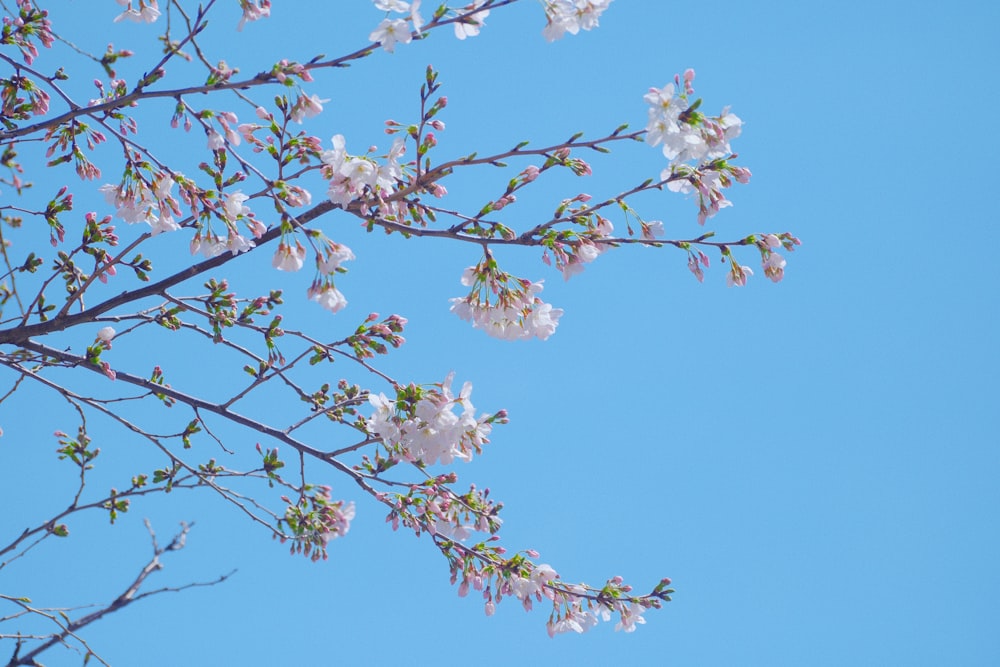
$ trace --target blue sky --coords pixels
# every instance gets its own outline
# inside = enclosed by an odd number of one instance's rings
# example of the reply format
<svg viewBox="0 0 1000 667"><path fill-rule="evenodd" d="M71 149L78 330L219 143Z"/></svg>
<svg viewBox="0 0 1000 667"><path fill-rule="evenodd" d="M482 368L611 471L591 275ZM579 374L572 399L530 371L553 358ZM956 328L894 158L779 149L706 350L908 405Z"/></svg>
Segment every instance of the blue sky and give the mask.
<svg viewBox="0 0 1000 667"><path fill-rule="evenodd" d="M1000 441L987 415L997 413L998 313L992 254L1000 241L989 160L999 147L990 127L1000 49L993 33L1000 11L990 2L771 3L761 6L724 0L695 10L670 2L617 0L602 18L600 29L548 45L539 6L527 2L491 15L481 36L461 42L446 33L363 60L347 71L323 72L307 90L332 100L310 127L321 138L344 133L350 150L388 142L381 130L385 118L410 119L425 66L434 63L449 98L439 151L448 156L561 140L580 130L595 138L624 122L645 125L644 92L691 66L708 112L730 105L746 124L734 147L755 177L729 194L735 205L707 223L723 239L790 230L803 240L777 286L758 273L744 289L727 289L717 256L702 285L689 276L683 251L626 247L607 253L568 282L526 248L497 253L504 268L546 284L544 299L567 311L551 340L508 343L488 338L448 312L448 298L462 295L461 270L479 259L473 248L441 241L367 235L346 218L330 217L323 228L359 256L338 284L351 305L335 317L304 301L309 276L272 273L268 253L252 253L224 269L233 284L251 291L281 281L288 291L286 318L342 336L371 310L409 317L408 344L381 365L399 380L434 383L450 372L473 383L476 409L510 411L482 458L458 470L461 480L487 486L505 503L504 544L513 549L534 548L568 580L599 584L617 573L642 591L669 575L676 598L629 636L602 625L583 636L546 637L543 610L527 614L510 601L487 619L478 598L458 599L442 558L425 541L389 531L380 508L329 472L313 470L339 496L358 500L358 518L322 565L291 557L236 512L210 497L178 494L138 505L113 528L100 516L75 522L70 540L45 546L0 574L3 593L25 592L42 605L110 600L149 553L142 517L149 517L162 537L180 520L196 521L185 551L171 555L153 585L178 585L239 569L224 585L154 598L94 625L87 638L111 664L291 664L336 661L389 665L416 659L446 664L612 664L627 659L667 665L990 665L999 663ZM28 393L0 406L2 535L11 535L66 504L72 472L55 465L50 431L75 427L49 403ZM276 2L272 18L233 33L238 10L220 8L214 54L251 73L280 56L299 60L356 49L382 16L365 1L345 10ZM579 190L606 197L660 172L660 151L636 144L593 159L594 176L552 183L509 209L511 225L526 227ZM111 23L117 5L100 12L78 1L51 11L58 30L62 11L90 30L74 40L85 47L130 46L155 34L151 27ZM114 347L122 360L170 359L173 377L212 383L210 351L169 350L158 341ZM647 219L663 219L669 237L697 235L696 206L677 195L657 194L634 202ZM455 207L477 208L515 173L484 170L447 184ZM156 458L105 423L108 479L129 475ZM163 241L164 262L183 261L187 237ZM72 654L48 656L48 665L75 664ZM241 448L254 445L246 433L232 436Z"/></svg>

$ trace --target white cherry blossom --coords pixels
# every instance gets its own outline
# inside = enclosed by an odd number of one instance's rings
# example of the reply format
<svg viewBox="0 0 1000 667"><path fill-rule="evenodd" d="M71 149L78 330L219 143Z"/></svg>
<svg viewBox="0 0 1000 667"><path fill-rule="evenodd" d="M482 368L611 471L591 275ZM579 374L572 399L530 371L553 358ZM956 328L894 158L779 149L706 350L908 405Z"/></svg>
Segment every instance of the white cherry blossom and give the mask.
<svg viewBox="0 0 1000 667"><path fill-rule="evenodd" d="M403 19L391 19L387 18L382 20L376 28L369 36L369 40L380 44L385 51L392 53L397 43L408 44L412 39L412 33L408 22Z"/></svg>
<svg viewBox="0 0 1000 667"><path fill-rule="evenodd" d="M303 267L306 254L306 249L296 240L294 247L283 241L281 241L278 246L272 260L272 266L277 270L293 272L299 270Z"/></svg>
<svg viewBox="0 0 1000 667"><path fill-rule="evenodd" d="M490 11L491 10L487 9L470 14L460 21L455 22L454 27L456 37L461 40L478 35ZM485 4L485 0L474 0L474 2L460 9L454 10L461 14L465 14L474 10Z"/></svg>

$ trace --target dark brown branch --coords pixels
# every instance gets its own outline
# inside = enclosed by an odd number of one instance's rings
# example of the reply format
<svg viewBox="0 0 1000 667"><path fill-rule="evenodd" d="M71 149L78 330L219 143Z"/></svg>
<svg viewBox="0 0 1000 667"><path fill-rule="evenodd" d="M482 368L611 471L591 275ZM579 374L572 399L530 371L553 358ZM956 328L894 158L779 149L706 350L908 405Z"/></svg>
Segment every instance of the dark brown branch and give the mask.
<svg viewBox="0 0 1000 667"><path fill-rule="evenodd" d="M191 588L217 585L228 579L235 571L222 575L210 582L195 582L177 587L165 587L140 593L140 589L154 572L163 568L159 557L170 551L178 551L184 547L187 535L192 524L182 524L182 530L163 548L157 544L155 535L147 520L146 524L153 543L153 556L141 569L129 586L110 604L98 610L72 621L64 622L43 610L30 608L23 602L18 603L25 609L49 618L60 627L60 631L50 636L48 640L24 655L14 655L6 667L29 666L38 665L37 657L57 644L65 644L68 637L81 642L93 656L105 664L75 633L109 614L120 610L144 598L166 592L178 592Z"/></svg>
<svg viewBox="0 0 1000 667"><path fill-rule="evenodd" d="M209 412L286 444L298 451L328 463L338 470L348 475L366 491L375 494L362 475L347 465L331 457L325 453L291 436L286 432L253 419L220 405L179 391L170 387L157 384L145 378L122 371L116 371L116 380L142 388L152 393L162 394L190 407ZM85 358L29 340L21 343L23 348L80 368L87 369L99 374L104 375L102 369L87 362Z"/></svg>

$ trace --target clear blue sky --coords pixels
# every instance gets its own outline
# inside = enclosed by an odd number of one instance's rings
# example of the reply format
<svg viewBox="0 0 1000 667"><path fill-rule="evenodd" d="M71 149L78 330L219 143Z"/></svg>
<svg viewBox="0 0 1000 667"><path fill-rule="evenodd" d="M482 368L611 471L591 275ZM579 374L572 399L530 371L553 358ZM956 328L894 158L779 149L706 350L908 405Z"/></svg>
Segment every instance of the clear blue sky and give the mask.
<svg viewBox="0 0 1000 667"><path fill-rule="evenodd" d="M148 516L163 537L180 520L196 520L186 551L169 558L153 584L176 585L239 569L224 585L155 598L97 623L86 636L114 665L319 664L506 664L821 665L1000 665L1000 437L996 434L999 314L993 256L1000 240L990 161L1000 148L994 132L1000 11L994 2L716 3L700 6L650 0L617 0L597 30L548 45L537 2L493 12L481 36L461 42L445 32L319 77L307 90L332 100L313 126L320 137L345 134L349 150L390 143L380 131L385 118L410 119L425 65L438 68L449 99L440 149L445 156L502 149L528 138L538 144L645 122L644 92L692 66L706 111L730 105L746 124L734 147L755 177L730 193L735 204L707 224L726 240L755 232L791 231L803 240L778 286L757 274L744 289L727 289L716 256L702 286L689 276L682 251L627 248L607 253L567 283L528 249L499 254L504 267L546 284L544 298L567 311L551 340L507 344L474 331L448 312L448 298L461 295L460 271L479 260L473 249L442 242L367 236L345 218L331 217L324 228L359 256L339 284L351 305L336 317L304 302L308 276L263 272L270 255L258 253L225 267L234 284L253 286L281 279L288 290L289 313L339 335L372 310L409 317L408 345L384 363L398 379L434 383L451 371L474 384L478 410L509 409L511 424L497 429L484 457L458 470L462 480L488 486L505 504L504 544L535 549L568 580L598 584L618 573L642 590L669 575L676 599L630 636L603 625L582 636L546 637L544 610L527 614L509 601L488 619L478 598L458 599L445 563L429 544L388 530L381 509L330 472L335 495L358 500L358 519L322 565L290 557L263 532L211 497L172 497L138 506L113 529L100 517L74 523L71 541L48 544L24 566L0 572L0 590L31 594L39 604L101 602L126 583L149 550L141 518ZM356 49L382 16L366 1L347 3L275 3L272 18L235 33L237 9L220 9L215 54L251 73L279 56L299 60ZM72 476L61 468L44 487L30 470L53 470L51 429L68 427L27 396L1 411L1 535L10 535L65 503ZM594 176L517 204L510 222L526 227L578 190L605 197L660 172L659 151L636 145L593 160ZM77 36L82 47L130 46L153 29L111 22L118 5L77 1L64 10L92 32ZM695 206L675 194L637 200L646 218L664 220L669 237L696 235ZM513 174L484 171L449 186L455 206L476 209ZM176 374L203 372L207 358L189 354L175 363ZM108 429L108 452L130 452L126 436ZM69 654L48 656L47 665L74 664Z"/></svg>

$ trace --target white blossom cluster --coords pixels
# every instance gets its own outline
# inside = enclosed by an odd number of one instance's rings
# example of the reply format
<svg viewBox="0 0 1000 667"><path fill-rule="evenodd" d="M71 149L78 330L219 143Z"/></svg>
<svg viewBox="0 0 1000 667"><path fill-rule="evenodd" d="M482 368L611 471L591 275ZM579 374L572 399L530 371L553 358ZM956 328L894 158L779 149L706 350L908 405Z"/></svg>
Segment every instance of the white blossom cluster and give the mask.
<svg viewBox="0 0 1000 667"><path fill-rule="evenodd" d="M452 373L438 390L429 391L417 402L411 414L399 415L396 402L383 394L371 395L369 401L376 411L367 422L368 431L379 438L391 450L399 446L403 460L431 465L437 463L450 464L456 459L471 461L474 451L480 451L493 428L487 416L475 417L474 408L470 400L472 385L466 381L457 397L451 393ZM452 409L462 406L462 414L456 414Z"/></svg>
<svg viewBox="0 0 1000 667"><path fill-rule="evenodd" d="M544 37L550 42L561 39L567 32L575 36L581 29L588 30L598 27L600 16L608 7L613 0L546 0L545 5L547 24L543 32Z"/></svg>
<svg viewBox="0 0 1000 667"><path fill-rule="evenodd" d="M733 157L730 141L740 135L743 121L726 107L719 116L709 117L698 111L700 100L690 103L689 98L694 92L692 85L695 74L690 68L684 74L682 88L680 76L675 76L674 81L660 89L652 88L643 98L649 105L645 141L653 146L662 145L662 152L671 164L661 172L661 180L666 182L668 190L696 196L699 203L699 225L722 209L732 205L722 192L734 182L747 183L751 175L748 169L726 163L727 158Z"/></svg>
<svg viewBox="0 0 1000 667"><path fill-rule="evenodd" d="M694 70L686 70L684 77L684 92L678 92L679 79L659 89L652 88L642 99L649 104L646 142L654 146L663 144L663 154L675 165L685 162L701 163L705 161L729 157L732 153L729 141L740 135L742 120L726 108L719 117L711 118L697 112L697 104L690 105L688 97L692 92L691 83L694 77Z"/></svg>
<svg viewBox="0 0 1000 667"><path fill-rule="evenodd" d="M547 23L542 35L550 42L560 39L567 33L575 35L581 30L591 30L599 25L599 18L613 0L543 0ZM425 23L419 12L421 0L373 0L376 8L388 14L369 35L369 39L390 53L394 51L396 44L409 44L415 35L419 35ZM451 10L452 14L455 36L461 40L478 35L491 9L479 9L486 4L486 0L474 0L465 6ZM390 13L405 14L406 18L393 17Z"/></svg>
<svg viewBox="0 0 1000 667"><path fill-rule="evenodd" d="M339 134L332 137L333 149L322 152L321 159L325 166L325 176L329 179L328 196L331 201L345 207L364 193L366 187L385 196L393 193L396 184L403 176L403 168L399 161L405 151L405 138L397 137L386 156L386 163L380 164L366 156L347 155L344 136Z"/></svg>
<svg viewBox="0 0 1000 667"><path fill-rule="evenodd" d="M99 190L104 196L106 203L115 208L115 215L130 224L145 222L149 224L153 235L166 231L177 231L180 227L173 217L179 214L179 208L170 193L175 183L170 174L164 174L156 180L152 189L141 181L135 181L127 187L111 184L102 185Z"/></svg>
<svg viewBox="0 0 1000 667"><path fill-rule="evenodd" d="M494 303L482 295L487 284L496 285L496 281L482 274L477 267L468 267L463 274L462 283L473 288L468 296L451 299L451 310L463 320L471 322L475 328L484 330L490 336L505 340L538 338L544 341L555 332L564 310L553 307L536 296L543 288L542 282L514 281L517 286L513 288L504 285ZM501 280L506 283L510 277L502 273Z"/></svg>

